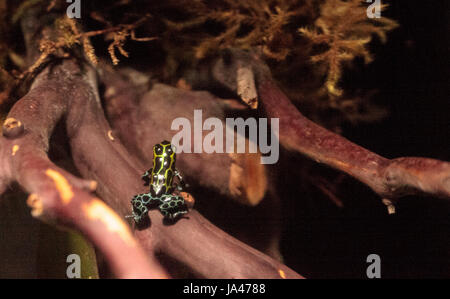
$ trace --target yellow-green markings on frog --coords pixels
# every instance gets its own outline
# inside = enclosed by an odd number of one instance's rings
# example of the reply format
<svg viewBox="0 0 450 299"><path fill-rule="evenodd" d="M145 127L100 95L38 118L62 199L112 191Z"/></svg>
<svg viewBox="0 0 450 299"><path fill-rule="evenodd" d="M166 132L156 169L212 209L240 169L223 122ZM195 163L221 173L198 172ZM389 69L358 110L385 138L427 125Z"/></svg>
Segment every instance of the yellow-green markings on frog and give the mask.
<svg viewBox="0 0 450 299"><path fill-rule="evenodd" d="M171 147L171 144L162 142L163 143L158 144L153 147L153 170L150 177L150 184L157 188L159 187L155 193L159 193L159 190L166 192L168 192L172 185L173 177L175 170L175 153ZM165 172L162 176L163 180L162 179L163 185L160 180L161 177L161 172ZM155 171L156 167L159 163L159 170ZM169 161L169 165L165 164Z"/></svg>
<svg viewBox="0 0 450 299"><path fill-rule="evenodd" d="M132 215L126 216L134 219L137 224L147 215L149 208L157 207L166 219L174 220L184 214L188 213L188 207L183 197L179 193L182 189L183 181L181 176L175 167L176 159L175 149L168 140L157 144L153 148L153 167L144 173L142 178L145 182L145 185L149 185L149 193L138 194L132 198ZM173 180L175 176L179 179L180 184L175 185ZM178 194L172 194L175 190Z"/></svg>

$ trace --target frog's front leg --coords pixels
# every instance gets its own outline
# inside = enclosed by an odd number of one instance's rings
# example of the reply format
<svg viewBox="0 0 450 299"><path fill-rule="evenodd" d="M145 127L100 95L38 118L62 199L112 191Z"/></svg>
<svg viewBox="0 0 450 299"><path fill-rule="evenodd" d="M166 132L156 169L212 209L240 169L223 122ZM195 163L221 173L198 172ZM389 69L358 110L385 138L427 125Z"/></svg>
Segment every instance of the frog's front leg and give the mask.
<svg viewBox="0 0 450 299"><path fill-rule="evenodd" d="M150 176L152 172L152 168L148 170L141 176L142 180L144 180L144 185L147 186L149 185L150 181Z"/></svg>
<svg viewBox="0 0 450 299"><path fill-rule="evenodd" d="M168 219L173 220L182 215L188 213L188 209L183 197L180 196L168 195L162 199L162 203L158 206L163 216Z"/></svg>
<svg viewBox="0 0 450 299"><path fill-rule="evenodd" d="M179 182L179 184L176 184L176 188L178 191L182 191L185 187L189 187L188 186L183 179L183 178L178 170L179 169L175 169L174 174L174 176L178 178Z"/></svg>

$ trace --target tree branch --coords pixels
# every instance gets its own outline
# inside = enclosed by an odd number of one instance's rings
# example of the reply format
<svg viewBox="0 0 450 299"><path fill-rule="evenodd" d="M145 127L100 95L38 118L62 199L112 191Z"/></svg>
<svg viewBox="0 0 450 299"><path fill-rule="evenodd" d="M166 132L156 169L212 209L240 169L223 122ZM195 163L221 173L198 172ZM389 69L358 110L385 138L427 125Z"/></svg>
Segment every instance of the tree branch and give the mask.
<svg viewBox="0 0 450 299"><path fill-rule="evenodd" d="M105 118L98 94L95 72L86 62L72 57L48 65L36 78L28 94L14 105L8 117L18 121L7 122L3 133L5 137L0 139L4 146L0 160L7 173L30 193L28 203L33 209L34 216L74 227L84 233L105 255L115 274L119 277L169 277L156 258L163 255L183 264L198 276L212 278L302 278L298 274L282 264L230 236L210 223L194 210L174 225L165 225L161 214L156 211L150 211L151 224L149 228L134 232L145 253L120 218L132 211L130 201L133 195L144 192L140 177L144 168L111 133L111 129ZM46 153L49 147L49 139L58 120L64 120L75 166L87 181L75 177L50 162ZM36 30L34 18L25 18L24 25L28 49L32 53L36 46L31 36L39 36L30 32ZM90 194L95 187L91 180L98 182L97 192L111 208Z"/></svg>
<svg viewBox="0 0 450 299"><path fill-rule="evenodd" d="M154 84L151 90L147 91L146 77L138 80L144 84L135 84L125 77L120 75L120 71L110 71L107 66L101 64L101 79L106 86L105 91L105 107L106 113L119 139L146 165L151 165L153 158L153 145L164 140L171 140L175 133L171 128L172 120L183 117L194 125L194 110L201 110L203 119L214 117L221 120L224 129L227 103L207 92L189 91L158 83ZM245 204L254 206L262 200L266 193L268 183L265 166L260 163L260 153L246 154L213 153L207 154L194 152L194 144L191 142L191 153L177 156L177 166L185 175L189 181L194 182L202 187L211 189L226 197L235 199ZM133 72L131 76L135 78L144 75ZM202 142L208 131L203 131L202 140L197 142ZM223 137L227 132L223 130ZM191 136L192 141L196 137Z"/></svg>
<svg viewBox="0 0 450 299"><path fill-rule="evenodd" d="M266 115L271 118L279 118L279 141L288 149L297 151L320 163L323 163L346 173L366 184L382 197L392 199L411 194L419 194L423 193L444 198L450 198L450 163L427 158L408 157L389 159L380 156L314 123L301 114L280 89L271 76L269 68L265 64L255 53L250 53L238 50L229 50L211 67L211 75L218 82L232 90L237 91L236 75L241 68L251 68L254 73L260 104Z"/></svg>
<svg viewBox="0 0 450 299"><path fill-rule="evenodd" d="M32 215L41 219L77 229L86 235L103 253L109 262L113 271L118 277L127 278L137 277L156 278L168 277L166 273L156 261L149 260L144 252L133 236L129 228L119 216L102 201L96 198L91 194L95 189L97 183L77 178L52 163L48 158L46 153L49 146L49 139L56 124L68 111L70 100L76 96L77 88L81 87L79 82L84 82L92 78L92 71L89 67L85 77L80 73L77 64L68 60L57 66L49 67L37 77L28 94L17 102L11 110L3 128L3 136L0 140L2 147L2 168L6 169L10 180L16 180L30 195L27 202L32 209Z"/></svg>
<svg viewBox="0 0 450 299"><path fill-rule="evenodd" d="M268 117L278 117L280 121L280 141L286 148L298 151L316 161L325 164L349 174L367 185L382 197L392 199L411 194L424 193L440 197L450 198L450 163L427 158L407 157L392 159L387 159L357 145L338 135L327 130L312 122L302 115L281 91L272 80L265 78L258 83L258 89L262 104Z"/></svg>
<svg viewBox="0 0 450 299"><path fill-rule="evenodd" d="M301 276L279 262L267 256L230 236L212 224L193 209L186 217L181 219L175 225L164 225L162 215L157 211L151 210L149 214L151 221L150 227L135 232L137 237L149 254L163 255L179 262L186 266L197 276L209 278L300 278ZM122 147L118 138L111 140L107 133L110 129L105 120L100 106L92 103L96 100L90 94L85 86L84 91L85 98L78 97L77 105L72 106L67 122L79 124L73 130L69 129L73 157L76 165L84 177L97 180L99 184L98 192L117 211L127 215L131 210L130 200L134 194L145 192L140 177L145 167L139 166L139 171L128 164L126 160L121 157ZM96 152L92 152L94 143Z"/></svg>

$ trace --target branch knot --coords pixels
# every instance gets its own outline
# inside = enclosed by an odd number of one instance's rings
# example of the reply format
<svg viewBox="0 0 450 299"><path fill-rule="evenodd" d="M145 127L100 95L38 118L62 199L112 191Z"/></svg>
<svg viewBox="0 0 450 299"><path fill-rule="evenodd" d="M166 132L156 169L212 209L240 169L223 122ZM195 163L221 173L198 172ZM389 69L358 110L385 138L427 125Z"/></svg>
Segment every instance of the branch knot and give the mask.
<svg viewBox="0 0 450 299"><path fill-rule="evenodd" d="M18 120L14 118L7 118L3 124L3 136L10 139L19 137L24 131L24 127L21 121Z"/></svg>

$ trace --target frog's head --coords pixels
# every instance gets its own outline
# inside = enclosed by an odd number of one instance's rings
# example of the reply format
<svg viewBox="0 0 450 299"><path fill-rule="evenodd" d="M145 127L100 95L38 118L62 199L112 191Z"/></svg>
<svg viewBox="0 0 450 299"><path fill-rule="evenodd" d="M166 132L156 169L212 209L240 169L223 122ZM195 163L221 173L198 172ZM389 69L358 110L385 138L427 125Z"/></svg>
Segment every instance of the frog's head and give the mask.
<svg viewBox="0 0 450 299"><path fill-rule="evenodd" d="M167 158L169 159L176 156L174 154L176 150L175 146L170 143L169 141L165 140L160 143L156 144L155 144L153 148L154 156L162 156L163 158Z"/></svg>

